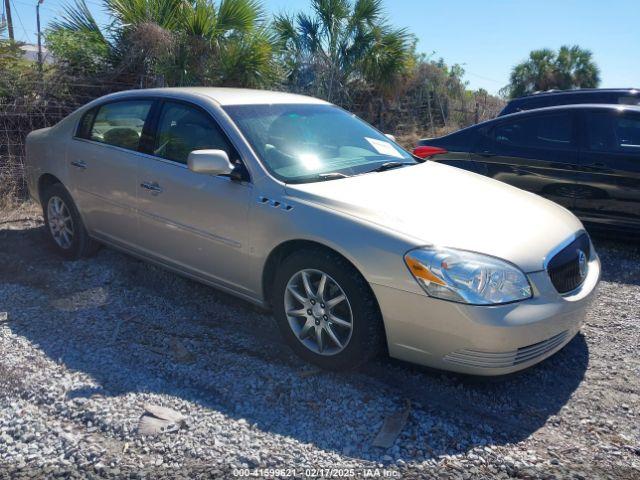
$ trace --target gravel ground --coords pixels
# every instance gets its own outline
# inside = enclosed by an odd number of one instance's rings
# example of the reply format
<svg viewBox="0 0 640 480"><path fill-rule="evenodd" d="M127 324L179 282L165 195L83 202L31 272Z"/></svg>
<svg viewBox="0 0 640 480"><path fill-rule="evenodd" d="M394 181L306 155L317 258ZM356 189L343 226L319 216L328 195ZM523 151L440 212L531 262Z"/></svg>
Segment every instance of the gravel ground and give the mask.
<svg viewBox="0 0 640 480"><path fill-rule="evenodd" d="M282 342L270 316L239 300L104 247L93 259L65 263L45 246L41 220L33 206L23 206L0 215L0 478L233 477L242 467L262 476L312 476L384 474L393 478L640 478L640 251L636 245L595 238L604 266L603 282L580 335L553 357L522 373L498 379L480 379L429 370L382 358L355 372L340 374L319 372L300 362ZM136 429L145 404L167 406L187 416L186 424L178 431L143 437ZM372 442L387 417L411 408L405 427L390 449L373 448ZM276 473L259 469L285 469Z"/></svg>

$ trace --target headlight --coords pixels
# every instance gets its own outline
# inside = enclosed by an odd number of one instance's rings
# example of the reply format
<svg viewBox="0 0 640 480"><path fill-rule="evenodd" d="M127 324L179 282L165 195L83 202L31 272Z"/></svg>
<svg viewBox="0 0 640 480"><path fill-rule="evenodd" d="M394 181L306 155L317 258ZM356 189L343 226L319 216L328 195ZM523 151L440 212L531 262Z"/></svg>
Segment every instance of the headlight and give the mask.
<svg viewBox="0 0 640 480"><path fill-rule="evenodd" d="M484 305L502 304L526 299L532 296L531 287L524 273L512 264L497 258L476 253L448 248L435 248L425 247L408 252L404 258L410 271L428 295L442 299L469 304Z"/></svg>

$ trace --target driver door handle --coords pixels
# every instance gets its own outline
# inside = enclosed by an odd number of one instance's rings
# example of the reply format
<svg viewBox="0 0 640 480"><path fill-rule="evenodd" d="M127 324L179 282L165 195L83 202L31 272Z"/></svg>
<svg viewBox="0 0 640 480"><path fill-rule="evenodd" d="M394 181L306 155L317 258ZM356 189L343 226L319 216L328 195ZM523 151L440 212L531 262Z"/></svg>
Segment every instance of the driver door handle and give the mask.
<svg viewBox="0 0 640 480"><path fill-rule="evenodd" d="M82 169L86 169L87 167L87 163L81 160L79 161L72 161L71 164L73 166Z"/></svg>
<svg viewBox="0 0 640 480"><path fill-rule="evenodd" d="M152 194L156 195L162 192L163 190L159 185L157 182L144 182L140 184L141 187L148 190L152 192Z"/></svg>

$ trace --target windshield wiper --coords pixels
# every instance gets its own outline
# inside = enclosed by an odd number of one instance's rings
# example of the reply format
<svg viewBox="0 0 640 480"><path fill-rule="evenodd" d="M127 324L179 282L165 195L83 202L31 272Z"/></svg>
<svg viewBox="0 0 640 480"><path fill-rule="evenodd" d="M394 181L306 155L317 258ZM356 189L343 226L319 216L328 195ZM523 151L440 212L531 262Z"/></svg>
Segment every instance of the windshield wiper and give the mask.
<svg viewBox="0 0 640 480"><path fill-rule="evenodd" d="M331 172L327 173L323 173L318 175L318 179L319 178L323 180L332 180L342 178L347 178L350 176L349 175L339 172Z"/></svg>
<svg viewBox="0 0 640 480"><path fill-rule="evenodd" d="M414 165L414 163L401 162L397 161L390 161L382 164L374 169L368 171L367 173L374 172L381 172L395 168L399 168L400 167L410 165Z"/></svg>

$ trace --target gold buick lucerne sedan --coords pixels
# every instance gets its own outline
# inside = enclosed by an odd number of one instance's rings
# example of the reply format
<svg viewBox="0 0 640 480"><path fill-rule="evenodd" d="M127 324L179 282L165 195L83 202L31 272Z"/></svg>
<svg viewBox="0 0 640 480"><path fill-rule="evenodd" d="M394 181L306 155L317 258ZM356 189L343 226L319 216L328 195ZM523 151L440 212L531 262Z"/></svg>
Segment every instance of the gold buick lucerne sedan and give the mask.
<svg viewBox="0 0 640 480"><path fill-rule="evenodd" d="M65 258L74 259L90 254L98 244L106 244L271 309L287 344L303 359L329 369L353 368L385 349L393 357L441 369L481 375L505 374L526 368L557 352L578 332L600 277L600 261L580 221L566 209L535 195L470 172L414 157L392 139L341 108L317 99L285 93L223 88L178 88L119 92L93 101L50 128L34 131L28 136L26 168L30 195L43 206L46 230L52 244Z"/></svg>

